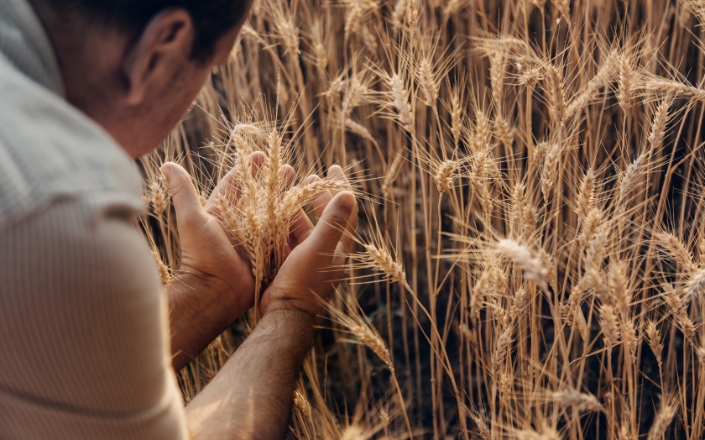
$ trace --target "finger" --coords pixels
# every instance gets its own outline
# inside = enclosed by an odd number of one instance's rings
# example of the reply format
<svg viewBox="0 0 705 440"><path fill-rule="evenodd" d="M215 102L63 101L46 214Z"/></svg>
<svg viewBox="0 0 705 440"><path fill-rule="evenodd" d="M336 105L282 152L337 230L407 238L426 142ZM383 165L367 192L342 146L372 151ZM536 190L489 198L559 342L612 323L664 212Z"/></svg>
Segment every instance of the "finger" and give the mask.
<svg viewBox="0 0 705 440"><path fill-rule="evenodd" d="M240 196L240 182L237 167L233 167L218 183L208 199L208 200L205 206L206 211L210 213L218 213L218 200L219 196L229 194L232 201L233 200L237 200Z"/></svg>
<svg viewBox="0 0 705 440"><path fill-rule="evenodd" d="M340 166L338 165L333 165L329 168L328 173L328 177L348 183L348 180L344 172Z"/></svg>
<svg viewBox="0 0 705 440"><path fill-rule="evenodd" d="M290 234L291 240L290 247L293 248L308 238L313 230L314 226L310 219L300 207L292 219L290 229Z"/></svg>
<svg viewBox="0 0 705 440"><path fill-rule="evenodd" d="M170 194L171 194L179 227L188 229L194 226L203 224L208 218L206 212L203 208L198 194L189 175L183 167L171 162L168 162L162 165L161 170L162 174L166 177Z"/></svg>
<svg viewBox="0 0 705 440"><path fill-rule="evenodd" d="M355 203L355 197L349 192L344 191L335 196L328 204L319 221L306 242L320 253L334 254L343 233L348 225L348 221L354 209Z"/></svg>
<svg viewBox="0 0 705 440"><path fill-rule="evenodd" d="M347 187L350 187L350 184L342 168L338 165L334 165L329 168L327 175L329 179L335 180L343 184ZM335 196L339 191L334 191L333 196Z"/></svg>
<svg viewBox="0 0 705 440"><path fill-rule="evenodd" d="M318 200L321 193L314 195L311 199L311 203L314 209L315 214L317 218L320 218L325 208L325 204L330 200ZM318 175L312 174L307 177L304 182L305 185L310 185L320 181L321 179Z"/></svg>
<svg viewBox="0 0 705 440"><path fill-rule="evenodd" d="M288 164L280 166L279 173L281 185L280 190L283 191L293 182L296 176L296 172L292 166Z"/></svg>
<svg viewBox="0 0 705 440"><path fill-rule="evenodd" d="M346 228L340 240L345 254L349 254L352 249L354 238L357 229L358 223L358 208L357 201L353 195L354 205L350 215L348 219Z"/></svg>
<svg viewBox="0 0 705 440"><path fill-rule="evenodd" d="M329 203L333 199L333 195L330 190L325 190L315 195L312 199L312 203L316 217L320 219Z"/></svg>
<svg viewBox="0 0 705 440"><path fill-rule="evenodd" d="M264 165L267 157L264 153L260 151L256 151L250 155L250 159L252 166L252 176L256 176L260 170Z"/></svg>
<svg viewBox="0 0 705 440"><path fill-rule="evenodd" d="M231 200L236 201L240 196L240 184L239 167L234 167L219 181L208 200L205 208L207 212L214 214L218 212L217 200L219 195L225 195ZM252 175L256 176L259 171L265 163L266 157L262 152L254 152L249 156Z"/></svg>
<svg viewBox="0 0 705 440"><path fill-rule="evenodd" d="M348 220L348 224L345 232L341 238L341 243L346 252L350 252L352 248L353 238L357 228L358 220L358 210L357 203L356 201L350 217ZM329 168L328 175L329 178L344 184L347 187L351 187L348 179L341 167L337 165L334 165ZM334 196L341 191L334 191L333 196Z"/></svg>
<svg viewBox="0 0 705 440"><path fill-rule="evenodd" d="M314 195L311 199L311 203L314 209L315 214L317 218L321 217L326 207L332 198L333 196L330 191L326 190L327 191L322 191ZM312 175L307 178L307 184L311 184L320 181L320 176Z"/></svg>

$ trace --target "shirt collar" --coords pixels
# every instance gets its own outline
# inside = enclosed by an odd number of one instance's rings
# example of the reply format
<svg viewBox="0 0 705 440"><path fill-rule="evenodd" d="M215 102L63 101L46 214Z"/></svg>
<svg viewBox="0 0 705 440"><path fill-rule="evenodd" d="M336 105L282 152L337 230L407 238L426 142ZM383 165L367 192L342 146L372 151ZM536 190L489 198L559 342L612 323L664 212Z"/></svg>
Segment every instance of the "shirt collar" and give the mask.
<svg viewBox="0 0 705 440"><path fill-rule="evenodd" d="M50 41L39 18L27 0L0 0L0 53L6 57L19 71L39 84L60 96L65 97L65 91L60 69Z"/></svg>

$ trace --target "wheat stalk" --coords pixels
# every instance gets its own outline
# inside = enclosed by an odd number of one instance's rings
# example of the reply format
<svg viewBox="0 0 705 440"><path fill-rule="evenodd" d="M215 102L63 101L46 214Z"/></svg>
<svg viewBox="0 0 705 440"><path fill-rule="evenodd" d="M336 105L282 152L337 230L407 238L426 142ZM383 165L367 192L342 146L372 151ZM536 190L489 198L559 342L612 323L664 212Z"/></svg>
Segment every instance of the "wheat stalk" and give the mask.
<svg viewBox="0 0 705 440"><path fill-rule="evenodd" d="M705 403L701 310L705 279L705 230L702 226L705 178L699 121L705 75L697 64L704 46L700 0L618 2L419 0L276 3L257 0L225 65L218 67L187 118L145 165L145 198L153 217L142 225L163 258L158 268L165 283L178 269L181 248L168 195L162 197L157 162L180 159L204 196L235 166L236 192L218 195L206 204L252 262L259 292L276 276L291 223L322 194L348 189L328 179L293 181L274 172L289 161L299 177L321 173L335 164L365 178L354 185L372 203L362 214L345 281L333 301L363 307L343 309L353 331L334 321L353 341L322 335L307 366L289 435L294 438L380 437L587 438L595 432L632 440L652 429L652 438L686 433L687 440L702 438ZM219 369L222 350L215 344L179 378L187 400ZM669 396L689 411L662 410L663 428L656 428L644 407L669 389L674 376L679 386ZM394 378L396 409L383 417L389 394L386 377ZM268 155L253 176L250 155L256 151ZM396 410L406 413L405 427L394 418ZM351 350L347 342L372 348ZM310 399L311 418L302 398Z"/></svg>

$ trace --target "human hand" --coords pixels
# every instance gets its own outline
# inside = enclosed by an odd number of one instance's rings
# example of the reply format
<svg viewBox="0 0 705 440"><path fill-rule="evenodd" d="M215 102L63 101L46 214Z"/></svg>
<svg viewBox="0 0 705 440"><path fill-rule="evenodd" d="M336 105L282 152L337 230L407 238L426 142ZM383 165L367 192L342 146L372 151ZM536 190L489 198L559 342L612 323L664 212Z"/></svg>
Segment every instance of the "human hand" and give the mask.
<svg viewBox="0 0 705 440"><path fill-rule="evenodd" d="M291 251L272 282L265 291L260 302L260 311L262 315L278 310L293 310L302 312L310 316L313 320L325 310L321 300L328 301L344 272L344 263L352 247L352 235L357 227L357 218L358 212L356 200L351 192L343 191L333 193L326 191L316 196L313 200L315 213L319 220L315 228L307 216L301 211L292 222L291 233ZM328 177L349 184L340 166L332 166L328 173ZM320 179L316 176L309 176L308 181Z"/></svg>
<svg viewBox="0 0 705 440"><path fill-rule="evenodd" d="M169 161L160 168L167 179L175 210L182 252L178 275L182 282L192 289L199 290L201 301L212 301L215 308L225 313L225 326L254 305L254 295L255 283L248 254L225 230L218 219L219 213L217 200L220 195L227 195L229 199L237 200L240 196L240 187L234 170L229 173L218 183L204 207L189 175L182 167ZM251 157L253 175L257 172L264 162L265 155L257 151ZM294 176L293 168L287 165L280 170L285 185L289 184Z"/></svg>

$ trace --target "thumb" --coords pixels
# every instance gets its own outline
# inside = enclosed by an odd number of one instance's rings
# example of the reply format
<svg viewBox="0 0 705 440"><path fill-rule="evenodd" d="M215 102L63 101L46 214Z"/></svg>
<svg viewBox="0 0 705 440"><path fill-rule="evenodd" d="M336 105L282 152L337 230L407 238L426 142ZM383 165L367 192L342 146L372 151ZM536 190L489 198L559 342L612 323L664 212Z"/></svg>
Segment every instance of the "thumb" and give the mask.
<svg viewBox="0 0 705 440"><path fill-rule="evenodd" d="M166 162L161 167L162 174L166 177L170 194L171 194L176 214L176 219L180 227L183 227L188 229L195 225L201 224L207 220L206 214L203 208L198 194L187 171L182 167L172 162Z"/></svg>
<svg viewBox="0 0 705 440"><path fill-rule="evenodd" d="M336 195L328 204L321 216L318 223L307 240L312 246L322 253L334 253L347 224L356 203L355 198L350 192L344 191Z"/></svg>

